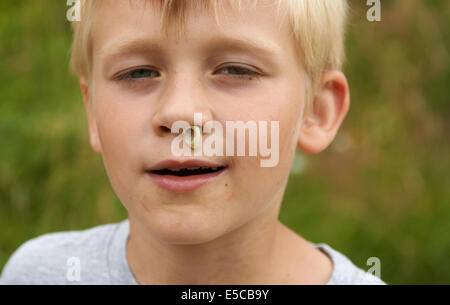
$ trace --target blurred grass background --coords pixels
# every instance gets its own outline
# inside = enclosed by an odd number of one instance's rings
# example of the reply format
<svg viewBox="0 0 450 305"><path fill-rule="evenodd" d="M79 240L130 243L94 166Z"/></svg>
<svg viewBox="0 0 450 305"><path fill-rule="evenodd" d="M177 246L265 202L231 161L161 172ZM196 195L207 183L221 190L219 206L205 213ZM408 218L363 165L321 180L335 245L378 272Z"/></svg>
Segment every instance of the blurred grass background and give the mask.
<svg viewBox="0 0 450 305"><path fill-rule="evenodd" d="M449 49L450 33L450 2L446 0L382 0L382 22L367 22L365 0L350 0L351 10L347 41L348 62L345 68L350 83L352 98L350 112L334 143L322 154L312 156L299 153L294 165L280 217L282 221L312 242L326 242L346 255L361 268L367 270L366 260L373 255L381 259L381 277L390 284L450 283L450 140L450 89ZM105 223L120 221L126 217L126 212L110 187L101 158L92 152L88 143L86 118L77 82L68 72L71 38L70 26L66 18L66 1L45 0L35 1L2 0L0 7L0 270L17 247L27 240L44 233L87 228Z"/></svg>

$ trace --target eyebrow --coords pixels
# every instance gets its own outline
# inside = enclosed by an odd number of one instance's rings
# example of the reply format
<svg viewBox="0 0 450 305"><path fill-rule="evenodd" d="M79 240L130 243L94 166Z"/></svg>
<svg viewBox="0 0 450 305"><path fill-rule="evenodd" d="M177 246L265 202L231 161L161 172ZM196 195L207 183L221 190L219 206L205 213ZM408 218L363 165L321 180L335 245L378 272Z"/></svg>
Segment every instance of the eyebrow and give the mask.
<svg viewBox="0 0 450 305"><path fill-rule="evenodd" d="M245 39L229 37L216 37L207 41L207 45L206 49L209 51L230 50L239 51L249 51L265 56L265 57L276 56L280 53L281 48L275 44L264 41L260 41L249 39Z"/></svg>
<svg viewBox="0 0 450 305"><path fill-rule="evenodd" d="M276 44L264 41L259 41L251 39L245 39L223 36L219 36L208 40L203 44L201 50L207 52L207 54L216 54L222 52L228 52L232 51L239 52L249 52L262 59L272 61L281 53L281 48ZM146 38L139 38L125 41L102 48L99 53L101 58L106 62L109 62L113 60L133 53L138 54L150 53L151 52L159 54L163 53L163 46L159 43L153 40Z"/></svg>
<svg viewBox="0 0 450 305"><path fill-rule="evenodd" d="M144 39L140 38L140 39L120 41L121 42L104 46L99 52L100 59L106 62L109 62L117 58L128 55L132 53L136 53L157 52L162 52L162 46L155 42L148 39Z"/></svg>

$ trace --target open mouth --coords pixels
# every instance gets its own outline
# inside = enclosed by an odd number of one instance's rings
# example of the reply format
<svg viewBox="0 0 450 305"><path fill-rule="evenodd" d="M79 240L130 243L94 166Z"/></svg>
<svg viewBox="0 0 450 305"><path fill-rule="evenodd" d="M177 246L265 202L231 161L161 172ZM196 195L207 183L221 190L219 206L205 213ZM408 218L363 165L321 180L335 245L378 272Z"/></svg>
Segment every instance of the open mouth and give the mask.
<svg viewBox="0 0 450 305"><path fill-rule="evenodd" d="M150 172L157 175L165 176L167 175L174 176L182 177L189 176L193 176L209 174L216 173L221 171L225 169L225 167L189 167L185 168L166 168L159 170L154 170Z"/></svg>
<svg viewBox="0 0 450 305"><path fill-rule="evenodd" d="M166 160L156 164L151 168L147 168L146 171L147 175L154 184L167 191L175 193L181 193L193 191L205 185L213 182L223 177L223 174L228 170L228 166L201 160L189 160L185 161L173 160Z"/></svg>

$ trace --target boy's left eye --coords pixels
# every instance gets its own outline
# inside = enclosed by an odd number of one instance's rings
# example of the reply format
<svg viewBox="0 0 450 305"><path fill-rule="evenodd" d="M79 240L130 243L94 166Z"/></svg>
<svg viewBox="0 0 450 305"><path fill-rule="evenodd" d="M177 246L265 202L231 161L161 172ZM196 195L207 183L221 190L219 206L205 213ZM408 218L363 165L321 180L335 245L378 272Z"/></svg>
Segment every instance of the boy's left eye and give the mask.
<svg viewBox="0 0 450 305"><path fill-rule="evenodd" d="M249 69L241 66L231 65L232 66L227 66L219 69L218 71L221 72L225 71L229 73L222 73L224 74L232 76L230 77L241 78L246 78L257 77L261 76L259 73Z"/></svg>

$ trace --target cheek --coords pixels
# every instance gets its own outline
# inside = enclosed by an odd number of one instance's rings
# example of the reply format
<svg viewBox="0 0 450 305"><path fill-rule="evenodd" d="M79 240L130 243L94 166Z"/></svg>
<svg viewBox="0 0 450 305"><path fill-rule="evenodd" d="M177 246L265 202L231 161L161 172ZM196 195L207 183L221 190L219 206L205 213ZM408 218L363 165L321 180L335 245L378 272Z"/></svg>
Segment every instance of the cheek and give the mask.
<svg viewBox="0 0 450 305"><path fill-rule="evenodd" d="M283 89L285 93L283 96L280 91L280 98L278 98L278 112L275 113L279 116L275 119L279 121L280 130L279 134L280 162L286 162L290 163L297 146L297 139L301 121L302 121L303 111L305 101L305 92L301 81L297 87L297 89L293 83Z"/></svg>
<svg viewBox="0 0 450 305"><path fill-rule="evenodd" d="M233 175L233 181L235 186L241 190L238 193L248 197L241 199L247 202L255 202L255 204L267 204L268 199L278 195L280 190L284 187L288 177L291 165L296 149L296 139L304 101L302 93L302 88L293 90L293 86L285 85L281 85L272 90L261 91L261 93L253 95L251 100L242 100L240 109L228 108L223 110L222 114L227 115L226 120L259 121L268 121L269 147L273 142L270 138L270 121L279 121L278 146L279 161L277 166L268 168L261 167L261 158L241 157L233 157L233 162L238 170Z"/></svg>
<svg viewBox="0 0 450 305"><path fill-rule="evenodd" d="M279 121L281 125L289 127L291 122L295 122L299 116L304 102L304 90L301 78L296 77L296 81L289 80L288 76L275 80L271 80L254 87L253 89L240 91L236 95L216 96L212 99L214 108L220 116L219 120L224 121L228 120L235 121L239 120L246 121Z"/></svg>
<svg viewBox="0 0 450 305"><path fill-rule="evenodd" d="M115 156L119 157L127 152L134 141L134 130L136 129L135 125L136 121L132 120L131 114L123 111L122 107L114 107L111 102L107 110L102 107L99 107L99 114L97 123L100 141L101 141L104 155L107 158Z"/></svg>
<svg viewBox="0 0 450 305"><path fill-rule="evenodd" d="M143 130L142 130L144 115L140 108L138 103L133 103L125 102L110 95L98 93L96 101L97 105L96 114L97 125L99 138L102 146L102 155L105 167L111 180L114 181L123 177L127 176L127 173L131 173L138 167L136 155L139 150L139 146L142 141L141 137Z"/></svg>
<svg viewBox="0 0 450 305"><path fill-rule="evenodd" d="M264 93L253 98L253 102L241 107L247 109L248 117L242 120L267 121L268 125L274 121L279 123L278 142L279 146L280 166L285 161L289 163L292 156L295 151L298 133L303 113L303 109L305 101L304 94L304 89L301 85L296 87L293 82L280 82L270 90L263 91ZM267 130L270 139L270 129ZM243 111L239 111L242 116Z"/></svg>

